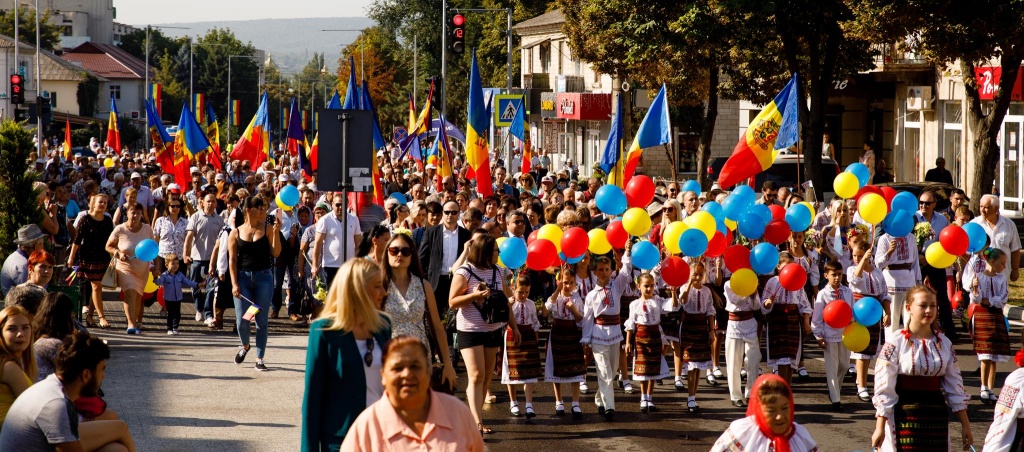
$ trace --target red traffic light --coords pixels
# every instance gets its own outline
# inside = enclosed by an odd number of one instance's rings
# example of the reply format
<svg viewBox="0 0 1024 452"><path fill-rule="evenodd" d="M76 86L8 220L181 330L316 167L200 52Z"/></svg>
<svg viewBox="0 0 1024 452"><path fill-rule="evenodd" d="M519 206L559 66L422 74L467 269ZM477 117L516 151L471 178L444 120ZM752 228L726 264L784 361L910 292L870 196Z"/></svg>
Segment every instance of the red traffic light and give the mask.
<svg viewBox="0 0 1024 452"><path fill-rule="evenodd" d="M20 75L14 74L15 75L11 75L10 82L13 84L20 84L22 80Z"/></svg>
<svg viewBox="0 0 1024 452"><path fill-rule="evenodd" d="M457 15L453 16L452 21L453 25L457 27L461 27L464 25L465 21L465 17L461 14L455 14Z"/></svg>

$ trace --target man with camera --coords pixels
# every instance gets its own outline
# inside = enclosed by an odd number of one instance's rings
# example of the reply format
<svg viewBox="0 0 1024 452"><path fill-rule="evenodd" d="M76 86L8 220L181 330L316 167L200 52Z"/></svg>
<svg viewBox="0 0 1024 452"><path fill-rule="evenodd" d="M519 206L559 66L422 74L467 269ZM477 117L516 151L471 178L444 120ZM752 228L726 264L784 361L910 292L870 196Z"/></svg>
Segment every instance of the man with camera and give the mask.
<svg viewBox="0 0 1024 452"><path fill-rule="evenodd" d="M362 240L362 233L358 218L353 213L344 211L343 194L336 193L328 200L333 207L332 213L325 215L316 223L315 228L316 235L314 241L313 260L311 264L311 274L317 274L322 267L324 269L327 287L330 287L335 275L342 264L356 255L356 244ZM343 215L348 215L347 230L342 227L342 221ZM346 241L343 255L342 240ZM269 221L274 217L268 217Z"/></svg>

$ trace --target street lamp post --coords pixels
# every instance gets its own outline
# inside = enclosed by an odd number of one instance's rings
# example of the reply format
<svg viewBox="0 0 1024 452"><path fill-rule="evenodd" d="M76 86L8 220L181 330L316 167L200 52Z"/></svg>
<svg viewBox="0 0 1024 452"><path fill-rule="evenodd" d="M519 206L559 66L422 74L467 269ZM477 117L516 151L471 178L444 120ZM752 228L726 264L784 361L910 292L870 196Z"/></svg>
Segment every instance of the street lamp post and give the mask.
<svg viewBox="0 0 1024 452"><path fill-rule="evenodd" d="M227 93L227 98L229 117L227 127L227 141L231 143L231 131L233 116L230 114L232 105L231 88L231 82L232 80L231 75L232 71L231 66L231 60L234 58L245 58L258 59L258 57L251 55L229 55Z"/></svg>
<svg viewBox="0 0 1024 452"><path fill-rule="evenodd" d="M145 84L144 88L146 92L145 98L149 99L150 87L150 83L149 79L150 73L150 31L152 28L165 29L190 29L186 27L158 26L146 25L146 32L145 43L146 65ZM150 137L149 133L143 133L145 147L148 151ZM147 108L145 119L148 125L148 110ZM162 113L157 111L158 116Z"/></svg>
<svg viewBox="0 0 1024 452"><path fill-rule="evenodd" d="M190 51L190 59L189 63L190 69L189 92L189 102L190 110L194 111L195 108L194 103L193 80L194 64L194 49L197 45L189 37ZM200 47L226 47L229 45L223 44L199 44Z"/></svg>

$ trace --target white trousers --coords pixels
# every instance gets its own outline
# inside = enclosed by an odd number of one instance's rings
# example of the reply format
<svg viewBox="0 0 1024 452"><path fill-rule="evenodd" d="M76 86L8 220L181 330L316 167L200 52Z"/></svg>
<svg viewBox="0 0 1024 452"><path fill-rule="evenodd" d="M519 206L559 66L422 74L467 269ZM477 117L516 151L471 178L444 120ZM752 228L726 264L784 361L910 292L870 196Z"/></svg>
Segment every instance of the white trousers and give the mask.
<svg viewBox="0 0 1024 452"><path fill-rule="evenodd" d="M613 384L615 376L619 366L620 348L619 344L610 345L592 344L591 346L597 375L598 387L595 396L595 401L597 405L608 409L615 409L614 388Z"/></svg>
<svg viewBox="0 0 1024 452"><path fill-rule="evenodd" d="M887 340L894 334L903 329L906 314L904 311L904 307L906 299L906 292L896 292L890 294L892 300L891 305L890 325L888 329L889 334L884 338Z"/></svg>
<svg viewBox="0 0 1024 452"><path fill-rule="evenodd" d="M849 367L851 353L842 342L830 342L825 345L824 353L826 378L831 402L841 402L841 387L843 379Z"/></svg>
<svg viewBox="0 0 1024 452"><path fill-rule="evenodd" d="M758 371L762 355L761 354L757 336L749 338L725 338L725 349L728 386L731 400L743 400L750 391L751 386L758 376ZM741 363L746 370L747 374L747 383L744 389L740 374Z"/></svg>

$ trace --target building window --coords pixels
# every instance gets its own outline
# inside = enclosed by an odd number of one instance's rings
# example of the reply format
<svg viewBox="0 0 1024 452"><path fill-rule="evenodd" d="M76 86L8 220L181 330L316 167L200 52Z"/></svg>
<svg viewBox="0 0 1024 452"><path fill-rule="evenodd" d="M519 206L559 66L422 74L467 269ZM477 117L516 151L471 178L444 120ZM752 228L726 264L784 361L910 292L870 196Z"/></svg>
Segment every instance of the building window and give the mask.
<svg viewBox="0 0 1024 452"><path fill-rule="evenodd" d="M543 73L549 73L551 58L551 53L550 42L545 42L540 45L540 49L539 53L541 66Z"/></svg>
<svg viewBox="0 0 1024 452"><path fill-rule="evenodd" d="M57 93L52 91L49 93L50 97L50 101L51 109L57 110L56 109L58 108L57 99Z"/></svg>
<svg viewBox="0 0 1024 452"><path fill-rule="evenodd" d="M110 85L110 94L112 98L116 100L120 100L121 98L121 92L120 85Z"/></svg>
<svg viewBox="0 0 1024 452"><path fill-rule="evenodd" d="M904 150L905 155L913 155L920 156L921 148L920 144L921 140L922 125L921 120L922 115L920 111L908 111L904 123ZM906 175L903 177L914 177L914 180L921 180L923 176L920 167L916 167L911 165L917 173L911 176Z"/></svg>
<svg viewBox="0 0 1024 452"><path fill-rule="evenodd" d="M963 155L962 150L963 129L962 118L963 107L960 101L945 102L942 109L943 115L943 132L941 136L941 151L940 156L946 159L947 165L952 173L955 186L962 186L960 182Z"/></svg>
<svg viewBox="0 0 1024 452"><path fill-rule="evenodd" d="M562 60L562 58L563 48L564 42L559 40L558 45L558 54L556 57L558 62L557 66L559 75L563 73Z"/></svg>
<svg viewBox="0 0 1024 452"><path fill-rule="evenodd" d="M594 78L593 82L595 83L599 83L600 82L601 74L598 70L595 69L594 72Z"/></svg>

